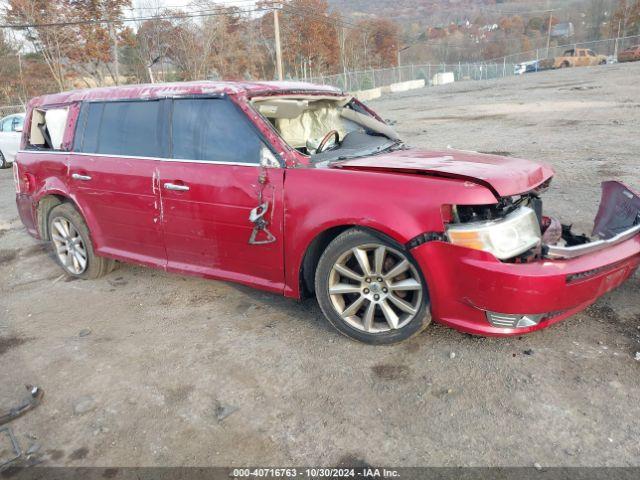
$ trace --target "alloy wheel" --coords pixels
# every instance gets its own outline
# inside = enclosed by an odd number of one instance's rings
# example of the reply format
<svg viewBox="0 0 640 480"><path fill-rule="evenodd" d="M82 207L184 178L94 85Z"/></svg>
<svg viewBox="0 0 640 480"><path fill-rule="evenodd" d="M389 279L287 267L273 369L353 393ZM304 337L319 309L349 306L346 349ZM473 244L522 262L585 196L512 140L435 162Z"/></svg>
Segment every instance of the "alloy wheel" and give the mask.
<svg viewBox="0 0 640 480"><path fill-rule="evenodd" d="M329 274L328 291L333 307L341 318L352 327L367 333L380 333L400 329L412 321L420 309L423 292L423 287L420 275L405 254L393 248L380 244L364 244L351 249L342 254L334 264Z"/></svg>
<svg viewBox="0 0 640 480"><path fill-rule="evenodd" d="M63 217L57 217L52 222L52 227L51 237L59 260L66 270L75 275L80 275L86 270L88 261L86 247L82 238L78 231L70 221Z"/></svg>

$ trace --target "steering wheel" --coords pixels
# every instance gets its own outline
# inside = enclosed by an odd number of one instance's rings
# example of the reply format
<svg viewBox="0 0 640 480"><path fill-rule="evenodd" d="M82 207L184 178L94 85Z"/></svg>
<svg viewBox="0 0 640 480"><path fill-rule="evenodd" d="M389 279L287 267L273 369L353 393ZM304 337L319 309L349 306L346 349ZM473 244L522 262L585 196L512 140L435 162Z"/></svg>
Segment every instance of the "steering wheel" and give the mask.
<svg viewBox="0 0 640 480"><path fill-rule="evenodd" d="M327 148L328 143L332 136L333 136L334 140L334 145L337 145L339 142L339 132L336 130L331 130L325 135L319 144L316 150L316 154L324 152Z"/></svg>

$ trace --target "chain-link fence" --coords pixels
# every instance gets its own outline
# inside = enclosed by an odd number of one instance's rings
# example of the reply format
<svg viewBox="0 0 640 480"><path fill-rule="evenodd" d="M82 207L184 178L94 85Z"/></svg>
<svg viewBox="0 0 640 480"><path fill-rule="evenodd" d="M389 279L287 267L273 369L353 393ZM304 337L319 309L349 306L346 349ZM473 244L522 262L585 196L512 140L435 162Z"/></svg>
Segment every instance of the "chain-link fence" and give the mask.
<svg viewBox="0 0 640 480"><path fill-rule="evenodd" d="M437 73L452 72L456 82L467 80L488 80L507 77L515 75L515 66L520 63L551 58L562 55L566 50L573 48L587 48L592 50L596 53L608 56L610 60L614 60L617 52L636 44L640 43L640 36L630 36L628 37L559 45L550 47L548 54L546 48L517 53L489 61L451 64L439 64L405 65L398 67L355 71L332 75L319 76L302 79L309 82L334 86L346 91L356 91L388 86L397 83L414 80L425 80L426 87L432 85L434 77Z"/></svg>
<svg viewBox="0 0 640 480"><path fill-rule="evenodd" d="M561 45L551 46L548 52L546 48L540 48L506 56L506 62L517 63L556 57L562 55L566 50L574 48L587 48L592 50L596 53L610 57L614 59L618 52L640 43L640 35L630 36L585 42L571 43L566 43Z"/></svg>
<svg viewBox="0 0 640 480"><path fill-rule="evenodd" d="M0 106L0 118L4 117L8 115L24 112L24 110L25 110L23 105L13 105L11 106Z"/></svg>
<svg viewBox="0 0 640 480"><path fill-rule="evenodd" d="M470 80L486 80L506 77L514 74L514 63L501 62L503 63L490 63L484 62L474 63L440 64L411 65L382 69L365 70L333 75L308 78L306 81L319 84L331 85L346 91L358 91L387 86L396 83L414 80L424 80L428 87L433 80L434 76L438 73L453 72L455 81Z"/></svg>

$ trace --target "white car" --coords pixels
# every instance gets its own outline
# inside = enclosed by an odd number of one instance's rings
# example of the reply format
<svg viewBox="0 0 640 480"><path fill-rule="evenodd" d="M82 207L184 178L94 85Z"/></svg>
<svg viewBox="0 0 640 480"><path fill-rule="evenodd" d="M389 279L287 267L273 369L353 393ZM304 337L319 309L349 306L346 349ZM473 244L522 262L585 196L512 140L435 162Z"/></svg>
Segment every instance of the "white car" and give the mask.
<svg viewBox="0 0 640 480"><path fill-rule="evenodd" d="M526 73L538 71L539 69L539 62L536 60L532 61L524 62L514 65L514 75L521 75Z"/></svg>
<svg viewBox="0 0 640 480"><path fill-rule="evenodd" d="M6 116L0 120L0 168L6 168L11 165L19 148L22 134L24 119L24 114L22 113Z"/></svg>

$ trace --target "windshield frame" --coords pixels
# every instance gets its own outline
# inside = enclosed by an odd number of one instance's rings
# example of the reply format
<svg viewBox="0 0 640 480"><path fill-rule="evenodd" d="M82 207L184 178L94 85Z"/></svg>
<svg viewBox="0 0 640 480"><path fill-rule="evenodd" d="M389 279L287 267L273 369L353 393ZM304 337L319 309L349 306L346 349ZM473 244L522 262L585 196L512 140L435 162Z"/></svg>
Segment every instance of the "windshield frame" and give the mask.
<svg viewBox="0 0 640 480"><path fill-rule="evenodd" d="M342 92L337 92L333 94L325 91L289 92L282 91L274 94L266 95L257 95L250 97L246 97L246 104L251 110L273 134L277 136L281 144L286 147L289 153L295 157L293 161L293 166L299 166L301 165L312 166L318 163L329 163L335 161L341 161L348 158L360 158L381 153L389 150L394 147L404 145L404 143L396 133L397 139L393 139L381 133L373 136L387 138L389 145L381 149L377 148L371 151L364 152L360 155L347 157L339 156L338 158L329 160L321 159L314 161L315 154L307 155L289 144L269 119L260 112L256 101L265 100L268 98L317 97L330 97L338 99L346 97L350 97L349 101L345 103L345 108L348 104L358 107L352 111L369 117L381 123L386 126L395 133L392 127L387 124L376 112L357 99L355 96L346 94ZM361 125L363 129L367 130L367 126ZM331 151L340 151L338 149Z"/></svg>

